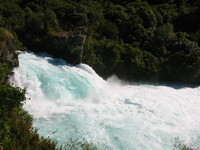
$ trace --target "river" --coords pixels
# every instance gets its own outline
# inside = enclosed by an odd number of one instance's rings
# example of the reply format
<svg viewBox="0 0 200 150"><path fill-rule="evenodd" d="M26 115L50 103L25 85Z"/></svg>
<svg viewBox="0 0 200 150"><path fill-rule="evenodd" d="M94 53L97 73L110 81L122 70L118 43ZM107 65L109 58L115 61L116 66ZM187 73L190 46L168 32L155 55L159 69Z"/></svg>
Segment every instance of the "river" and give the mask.
<svg viewBox="0 0 200 150"><path fill-rule="evenodd" d="M19 55L19 67L14 69L14 74L10 79L14 86L26 88L27 92L27 99L23 106L33 117L33 126L39 129L38 133L43 136L57 141L59 145L63 145L71 138L75 139L82 138L93 143L102 149L115 150L173 150L174 138L178 137L188 143L193 143L199 146L200 140L200 87L191 88L174 85L174 86L141 84L131 83L120 81L117 77L113 76L106 80L104 80L99 76L95 72L90 66L83 64L73 66L60 59L56 59L45 53L35 54L31 52L24 52Z"/></svg>

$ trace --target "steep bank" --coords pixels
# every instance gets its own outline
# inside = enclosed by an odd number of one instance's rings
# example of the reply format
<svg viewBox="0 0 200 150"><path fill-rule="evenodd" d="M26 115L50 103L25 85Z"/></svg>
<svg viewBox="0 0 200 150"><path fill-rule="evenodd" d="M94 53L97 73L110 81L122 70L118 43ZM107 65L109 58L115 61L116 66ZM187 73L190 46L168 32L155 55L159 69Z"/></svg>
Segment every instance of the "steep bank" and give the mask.
<svg viewBox="0 0 200 150"><path fill-rule="evenodd" d="M31 49L32 51L37 52L46 52L54 56L55 57L61 58L65 60L69 63L74 65L78 64L82 62L83 53L83 49L86 39L86 29L82 28L79 28L75 31L71 31L67 32L65 31L51 32L45 35L40 37L40 41L35 41L30 38L31 39L28 38L24 39L27 47Z"/></svg>
<svg viewBox="0 0 200 150"><path fill-rule="evenodd" d="M17 67L19 65L18 58L15 52L15 47L14 36L7 30L3 28L0 28L0 148L1 150L26 149L45 149L56 150L56 144L48 139L43 138L38 135L37 130L32 127L32 117L24 110L22 108L23 103L26 99L25 95L26 91L17 87L12 87L7 81L8 77L12 72L13 67Z"/></svg>
<svg viewBox="0 0 200 150"><path fill-rule="evenodd" d="M10 32L3 28L0 28L0 62L3 63L7 63L12 67L17 67L19 64L17 54L15 53L14 44L14 37Z"/></svg>

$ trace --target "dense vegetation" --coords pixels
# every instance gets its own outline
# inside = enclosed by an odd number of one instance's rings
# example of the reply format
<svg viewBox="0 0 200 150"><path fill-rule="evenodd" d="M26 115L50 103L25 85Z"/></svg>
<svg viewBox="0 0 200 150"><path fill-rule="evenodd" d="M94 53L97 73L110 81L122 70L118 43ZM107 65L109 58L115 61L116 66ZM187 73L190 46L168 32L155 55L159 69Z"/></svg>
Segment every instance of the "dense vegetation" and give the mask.
<svg viewBox="0 0 200 150"><path fill-rule="evenodd" d="M18 150L27 149L31 150L40 149L44 149L55 150L56 148L56 144L48 139L41 137L37 134L37 130L32 127L32 119L30 115L25 111L22 108L23 101L25 100L25 90L23 90L19 88L15 88L7 84L7 77L11 72L11 66L6 63L1 62L0 65L0 149L9 150L14 150L12 149Z"/></svg>
<svg viewBox="0 0 200 150"><path fill-rule="evenodd" d="M150 81L171 82L195 84L200 84L200 9L200 0L151 0L147 1L143 0L49 0L36 0L32 1L26 0L0 0L0 27L7 28L14 34L15 38L16 47L20 49L26 49L40 50L43 44L48 44L44 39L52 33L66 31L74 31L81 27L87 30L87 39L84 47L83 58L83 62L91 65L101 76L106 77L114 73L120 77L127 80L142 81ZM0 148L9 149L55 149L56 144L48 139L39 137L36 129L32 128L32 118L21 108L22 104L25 99L25 91L21 89L10 86L7 82L7 78L10 73L12 68L8 63L0 61ZM91 147L96 150L95 146L86 143L85 147ZM76 146L75 142L71 141L70 145ZM0 35L6 33L0 30ZM76 142L80 145L84 145L84 143Z"/></svg>
<svg viewBox="0 0 200 150"><path fill-rule="evenodd" d="M90 65L102 76L106 77L114 73L121 78L129 80L170 82L191 83L200 84L200 49L198 45L200 44L200 0L152 0L148 1L142 0L87 0L36 0L32 1L22 0L0 0L0 26L10 29L28 49L39 50L45 44L49 44L44 42L45 37L54 32L73 31L80 27L87 29L87 40L84 48L83 59L82 61Z"/></svg>

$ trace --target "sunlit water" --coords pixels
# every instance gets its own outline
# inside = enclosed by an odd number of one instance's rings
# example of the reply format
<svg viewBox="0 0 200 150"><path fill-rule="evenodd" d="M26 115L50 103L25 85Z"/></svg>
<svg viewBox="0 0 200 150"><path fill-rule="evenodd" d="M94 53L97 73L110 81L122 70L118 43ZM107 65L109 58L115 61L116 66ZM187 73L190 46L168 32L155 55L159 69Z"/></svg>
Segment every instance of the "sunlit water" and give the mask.
<svg viewBox="0 0 200 150"><path fill-rule="evenodd" d="M30 52L26 52L19 55L19 67L15 68L13 77L9 80L16 86L22 87L27 89L27 96L28 98L23 107L34 117L34 126L39 129L39 134L57 141L59 145L62 145L71 138L83 138L94 143L103 149L116 150L173 150L174 138L178 137L189 143L194 143L199 147L200 139L200 87L194 88L183 87L179 88L166 86L150 85L140 85L124 83L119 80L114 76L105 81L94 72L88 65L82 64L76 66L72 66L59 59L54 59L46 54L42 54L36 55Z"/></svg>

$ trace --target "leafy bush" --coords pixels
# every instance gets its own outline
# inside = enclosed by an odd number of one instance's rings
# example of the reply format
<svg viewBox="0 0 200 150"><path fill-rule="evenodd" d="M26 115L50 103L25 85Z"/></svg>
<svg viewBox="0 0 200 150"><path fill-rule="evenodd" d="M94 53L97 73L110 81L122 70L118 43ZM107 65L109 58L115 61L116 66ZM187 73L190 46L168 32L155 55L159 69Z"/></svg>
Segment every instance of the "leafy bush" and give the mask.
<svg viewBox="0 0 200 150"><path fill-rule="evenodd" d="M5 63L0 63L0 85L5 84L7 79L8 74L11 72L10 69L10 67Z"/></svg>
<svg viewBox="0 0 200 150"><path fill-rule="evenodd" d="M0 142L4 149L28 149L32 150L37 149L44 149L55 150L56 148L56 143L51 141L50 139L46 139L38 135L37 130L32 127L32 117L26 112L20 108L16 108L11 111L11 116L7 118L7 120L8 121L4 121L4 126L0 128Z"/></svg>
<svg viewBox="0 0 200 150"><path fill-rule="evenodd" d="M68 150L100 150L98 147L91 142L89 142L84 139L70 139L65 145L63 149Z"/></svg>
<svg viewBox="0 0 200 150"><path fill-rule="evenodd" d="M185 141L178 139L180 138L175 138L174 146L173 150L197 150L199 149L194 147L196 146L192 145L185 144Z"/></svg>
<svg viewBox="0 0 200 150"><path fill-rule="evenodd" d="M12 110L13 108L22 106L22 103L25 99L25 90L23 90L19 88L15 88L11 86L7 85L1 85L0 88L0 108L1 110L5 110L5 112Z"/></svg>
<svg viewBox="0 0 200 150"><path fill-rule="evenodd" d="M38 135L37 130L32 127L32 117L25 111L21 108L26 98L25 97L25 89L16 88L11 86L7 84L7 77L9 73L10 75L11 70L10 66L8 64L4 63L0 63L0 148L2 148L6 150L15 149L27 149L31 150L40 149L46 149L55 150L56 148L56 143L50 140L51 139L46 139Z"/></svg>

